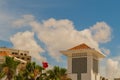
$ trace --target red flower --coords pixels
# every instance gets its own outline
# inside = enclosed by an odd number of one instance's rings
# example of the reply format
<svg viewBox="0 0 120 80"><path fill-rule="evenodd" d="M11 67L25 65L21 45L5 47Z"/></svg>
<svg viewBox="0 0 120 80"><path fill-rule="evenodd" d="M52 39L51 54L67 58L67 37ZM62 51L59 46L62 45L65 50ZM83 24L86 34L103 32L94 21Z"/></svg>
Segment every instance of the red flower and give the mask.
<svg viewBox="0 0 120 80"><path fill-rule="evenodd" d="M47 68L48 67L48 63L46 62L42 62L43 68Z"/></svg>

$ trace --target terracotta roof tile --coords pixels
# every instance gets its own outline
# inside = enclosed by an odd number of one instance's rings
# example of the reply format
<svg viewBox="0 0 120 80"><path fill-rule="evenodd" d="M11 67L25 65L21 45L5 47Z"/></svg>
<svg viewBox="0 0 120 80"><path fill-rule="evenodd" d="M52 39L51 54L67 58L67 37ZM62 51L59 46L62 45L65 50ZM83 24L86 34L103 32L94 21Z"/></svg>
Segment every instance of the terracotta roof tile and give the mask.
<svg viewBox="0 0 120 80"><path fill-rule="evenodd" d="M91 49L89 46L84 43L83 43L79 45L69 49L67 50L73 50L86 49Z"/></svg>
<svg viewBox="0 0 120 80"><path fill-rule="evenodd" d="M0 56L9 56L10 54L8 52L4 51L0 51Z"/></svg>

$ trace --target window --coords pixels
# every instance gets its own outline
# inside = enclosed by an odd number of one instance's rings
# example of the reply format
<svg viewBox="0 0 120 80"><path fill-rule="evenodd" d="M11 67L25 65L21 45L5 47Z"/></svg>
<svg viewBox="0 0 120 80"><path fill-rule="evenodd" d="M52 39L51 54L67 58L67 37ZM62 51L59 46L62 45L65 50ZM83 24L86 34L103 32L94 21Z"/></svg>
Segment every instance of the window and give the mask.
<svg viewBox="0 0 120 80"><path fill-rule="evenodd" d="M24 54L24 56L27 56L27 54Z"/></svg>
<svg viewBox="0 0 120 80"><path fill-rule="evenodd" d="M27 60L30 60L30 58L27 58Z"/></svg>
<svg viewBox="0 0 120 80"><path fill-rule="evenodd" d="M21 63L24 64L26 63Z"/></svg>
<svg viewBox="0 0 120 80"><path fill-rule="evenodd" d="M19 58L18 56L17 58Z"/></svg>
<svg viewBox="0 0 120 80"><path fill-rule="evenodd" d="M16 52L13 54L17 55L19 53Z"/></svg>
<svg viewBox="0 0 120 80"><path fill-rule="evenodd" d="M26 58L22 57L23 60Z"/></svg>
<svg viewBox="0 0 120 80"><path fill-rule="evenodd" d="M19 54L22 55L23 55L23 53Z"/></svg>
<svg viewBox="0 0 120 80"><path fill-rule="evenodd" d="M87 53L85 52L83 53L74 53L73 52L72 57L86 57L87 55Z"/></svg>
<svg viewBox="0 0 120 80"><path fill-rule="evenodd" d="M15 54L13 51L12 54Z"/></svg>
<svg viewBox="0 0 120 80"><path fill-rule="evenodd" d="M83 57L81 58L72 58L72 73L77 73L78 74L77 79L77 80L81 80L81 73L87 73L87 57Z"/></svg>

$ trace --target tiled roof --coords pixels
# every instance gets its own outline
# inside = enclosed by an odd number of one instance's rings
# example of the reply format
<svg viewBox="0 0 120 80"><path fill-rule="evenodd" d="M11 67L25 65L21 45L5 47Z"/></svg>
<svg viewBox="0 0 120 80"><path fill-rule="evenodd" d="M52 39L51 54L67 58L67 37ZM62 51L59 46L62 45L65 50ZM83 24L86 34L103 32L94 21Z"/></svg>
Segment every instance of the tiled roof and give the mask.
<svg viewBox="0 0 120 80"><path fill-rule="evenodd" d="M9 56L10 54L8 52L4 51L0 51L0 56Z"/></svg>
<svg viewBox="0 0 120 80"><path fill-rule="evenodd" d="M67 50L73 50L86 49L91 49L89 46L84 43L83 43L79 45L69 49Z"/></svg>

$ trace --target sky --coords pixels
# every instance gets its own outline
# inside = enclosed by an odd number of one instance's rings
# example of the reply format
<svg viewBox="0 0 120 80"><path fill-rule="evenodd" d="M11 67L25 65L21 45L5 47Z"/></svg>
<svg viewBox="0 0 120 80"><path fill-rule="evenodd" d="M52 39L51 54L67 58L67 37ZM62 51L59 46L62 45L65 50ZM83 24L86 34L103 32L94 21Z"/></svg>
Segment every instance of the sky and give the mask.
<svg viewBox="0 0 120 80"><path fill-rule="evenodd" d="M0 35L0 47L4 46L12 48L29 50L30 51L30 55L33 57L33 61L36 61L39 65L42 61L46 61L48 62L50 66L58 65L62 67L67 67L66 57L60 53L61 50L65 50L73 47L82 43L85 43L91 47L94 48L99 51L106 55L105 59L101 60L100 65L100 69L101 75L102 75L111 79L114 77L119 77L120 73L119 66L120 68L120 42L119 44L120 38L119 36L120 32L120 26L119 28L120 22L120 8L119 10L120 5L120 1L118 0L67 0L0 0Z"/></svg>

